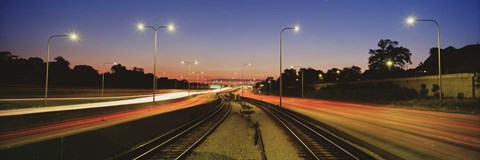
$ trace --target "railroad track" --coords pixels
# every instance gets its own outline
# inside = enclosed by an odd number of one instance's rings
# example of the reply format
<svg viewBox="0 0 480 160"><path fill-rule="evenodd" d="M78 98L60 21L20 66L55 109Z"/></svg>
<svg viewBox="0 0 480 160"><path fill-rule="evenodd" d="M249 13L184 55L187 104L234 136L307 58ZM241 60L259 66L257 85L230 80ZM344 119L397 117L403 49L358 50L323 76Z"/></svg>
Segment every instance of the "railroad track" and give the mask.
<svg viewBox="0 0 480 160"><path fill-rule="evenodd" d="M292 136L297 140L299 146L301 146L300 150L299 157L305 159L355 159L359 160L368 159L375 159L375 158L344 141L326 132L314 123L306 120L293 112L278 107L278 106L265 102L247 98L243 98L245 102L247 102L257 106L263 109L278 121L287 131Z"/></svg>
<svg viewBox="0 0 480 160"><path fill-rule="evenodd" d="M216 109L203 116L192 121L166 133L147 142L143 143L109 159L179 159L183 158L198 144L220 124L231 111L231 107L228 101L221 95L220 94L221 101Z"/></svg>

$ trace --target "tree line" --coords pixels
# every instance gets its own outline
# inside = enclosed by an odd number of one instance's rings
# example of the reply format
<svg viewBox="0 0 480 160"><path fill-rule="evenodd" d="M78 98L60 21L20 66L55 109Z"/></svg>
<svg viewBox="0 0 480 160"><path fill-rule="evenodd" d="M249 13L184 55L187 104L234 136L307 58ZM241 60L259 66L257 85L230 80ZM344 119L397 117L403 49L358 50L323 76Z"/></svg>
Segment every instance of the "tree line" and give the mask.
<svg viewBox="0 0 480 160"><path fill-rule="evenodd" d="M302 73L304 80L304 85L323 83L342 82L379 79L392 78L408 77L430 75L438 75L438 53L437 48L431 48L427 59L414 68L405 67L412 64L411 59L411 54L409 49L399 45L399 42L386 39L381 39L377 45L379 49L369 49L368 69L363 72L361 68L357 66L353 66L341 68L331 68L325 72L321 70L316 70L312 68L300 68L298 71L294 69L285 69L282 75L285 89L300 87L301 83ZM472 44L459 49L450 46L441 50L442 66L442 74L461 73L480 73L480 44ZM276 93L279 87L279 79L274 79L274 77L267 77L267 79L256 84L255 88L261 88L260 92L269 92L270 88ZM480 77L477 75L477 82L480 83Z"/></svg>
<svg viewBox="0 0 480 160"><path fill-rule="evenodd" d="M38 57L22 58L7 51L0 52L0 75L3 75L0 79L0 84L16 84L39 85L45 85L45 80L46 62ZM102 74L97 70L91 66L87 65L77 65L72 68L70 66L70 62L58 55L53 61L49 62L49 84L55 86L69 86L92 87L101 87ZM145 73L142 68L133 67L132 69L127 69L125 65L117 64L110 67L110 71L104 74L106 88L143 88L147 89L153 87L153 73ZM157 80L157 88L167 88L172 89L176 88L180 89L184 89L188 88L188 81L184 79L180 80L176 79L170 79L167 77L159 77ZM206 84L194 82L190 84L192 88L200 87L198 88L207 88Z"/></svg>
<svg viewBox="0 0 480 160"><path fill-rule="evenodd" d="M355 65L341 68L332 68L326 71L318 70L308 67L297 70L293 69L285 69L282 75L286 87L291 87L300 86L303 74L305 85L311 84L365 80L389 78L408 77L426 75L434 75L438 74L437 48L431 48L427 59L414 68L407 68L406 66L412 63L410 58L412 54L409 49L399 45L399 42L386 39L382 39L377 43L378 49L369 49L368 69L363 72L361 68ZM0 53L0 82L3 84L24 84L43 85L45 82L45 67L46 63L39 57L22 58L7 51L4 51ZM72 68L70 66L70 62L58 55L50 64L50 84L60 86L100 87L101 83L101 73L94 68L88 65L77 65ZM441 50L442 64L442 74L457 73L480 73L480 44L474 44L458 49L451 46ZM152 88L152 84L153 74L144 72L142 68L133 67L132 69L128 69L124 66L120 64L111 66L110 71L105 73L105 87L114 88ZM157 79L158 88L188 88L188 80L167 79L169 77L161 77ZM277 89L279 85L278 78L269 77L265 80L255 85L272 85L272 89ZM201 87L206 87L206 84L200 84ZM193 86L197 86L196 82Z"/></svg>

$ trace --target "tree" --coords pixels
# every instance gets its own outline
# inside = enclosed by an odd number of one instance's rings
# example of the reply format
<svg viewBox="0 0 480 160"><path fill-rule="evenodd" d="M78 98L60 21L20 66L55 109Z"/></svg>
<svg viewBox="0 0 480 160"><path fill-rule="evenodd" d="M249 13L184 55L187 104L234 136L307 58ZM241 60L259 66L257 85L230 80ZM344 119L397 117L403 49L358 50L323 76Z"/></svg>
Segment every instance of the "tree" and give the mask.
<svg viewBox="0 0 480 160"><path fill-rule="evenodd" d="M69 83L70 83L71 73L71 68L69 67L70 63L70 62L60 56L59 56L55 58L54 57L55 61L53 62L49 62L50 64L49 73L50 83L52 86L55 85L65 85Z"/></svg>
<svg viewBox="0 0 480 160"><path fill-rule="evenodd" d="M283 81L283 85L284 87L286 86L290 86L295 85L297 77L296 70L294 69L285 69L283 74L282 72Z"/></svg>
<svg viewBox="0 0 480 160"><path fill-rule="evenodd" d="M344 81L356 81L360 79L361 73L361 68L357 66L350 66L352 67L347 67L343 68L343 72L340 79Z"/></svg>
<svg viewBox="0 0 480 160"><path fill-rule="evenodd" d="M117 65L113 65L111 68L111 69L114 74L116 73L120 74L118 73L123 73L127 72L127 71L126 67L120 64L115 64Z"/></svg>
<svg viewBox="0 0 480 160"><path fill-rule="evenodd" d="M99 86L100 84L100 76L97 70L96 70L92 67L88 65L78 65L74 67L72 71L72 83L76 85L83 86Z"/></svg>
<svg viewBox="0 0 480 160"><path fill-rule="evenodd" d="M369 70L386 71L394 69L399 69L403 70L406 64L412 64L410 57L411 55L410 50L401 46L399 48L397 41L392 41L388 39L381 39L377 45L380 49L369 49L369 53L370 55L368 63L369 63ZM388 65L387 64L387 63L392 63Z"/></svg>
<svg viewBox="0 0 480 160"><path fill-rule="evenodd" d="M18 56L14 55L12 55L12 53L7 51L3 51L1 52L0 53L0 62L4 63L7 62L13 62L11 61L18 58Z"/></svg>
<svg viewBox="0 0 480 160"><path fill-rule="evenodd" d="M323 71L319 70L316 70L312 68L301 68L299 72L299 76L301 79L303 73L304 75L304 83L307 84L311 84L318 83L320 80L319 74L324 74Z"/></svg>
<svg viewBox="0 0 480 160"><path fill-rule="evenodd" d="M342 72L340 69L336 68L332 68L331 70L330 68L324 76L324 81L327 82L335 82L340 81L340 79Z"/></svg>
<svg viewBox="0 0 480 160"><path fill-rule="evenodd" d="M468 45L462 48L458 49L451 46L441 49L441 60L442 70L441 68L443 74L456 73L465 73L465 72L469 73L480 72L480 63L478 63L480 60L480 54L478 54L480 51L480 44L474 44L472 45ZM428 75L434 75L438 74L438 48L431 48L429 52L430 56L423 62L420 63L418 67L414 68L419 72L423 72Z"/></svg>

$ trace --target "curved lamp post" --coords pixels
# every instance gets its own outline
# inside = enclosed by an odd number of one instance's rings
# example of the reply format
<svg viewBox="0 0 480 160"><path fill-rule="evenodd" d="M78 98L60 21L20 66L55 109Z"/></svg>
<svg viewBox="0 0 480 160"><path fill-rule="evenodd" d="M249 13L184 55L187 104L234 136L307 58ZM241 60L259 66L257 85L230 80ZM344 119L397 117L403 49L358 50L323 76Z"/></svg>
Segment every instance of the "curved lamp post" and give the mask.
<svg viewBox="0 0 480 160"><path fill-rule="evenodd" d="M102 71L102 82L101 95L103 98L104 94L104 77L105 69L104 69L106 64L110 64L115 65L118 63L114 62L113 63L111 62L107 62L103 64Z"/></svg>
<svg viewBox="0 0 480 160"><path fill-rule="evenodd" d="M281 30L280 35L280 70L279 68L280 76L280 101L279 106L282 107L282 92L283 88L282 67L282 35L285 30L291 30L298 31L300 29L299 26L295 26L293 27L288 27Z"/></svg>
<svg viewBox="0 0 480 160"><path fill-rule="evenodd" d="M416 17L411 16L406 18L405 23L409 25L413 25L418 21L422 21L433 22L436 26L437 33L438 57L438 77L439 89L439 93L440 107L442 104L442 82L441 63L441 57L440 38L440 31L438 22L434 20L430 19L416 19Z"/></svg>
<svg viewBox="0 0 480 160"><path fill-rule="evenodd" d="M188 64L188 79L190 79L190 69L191 69L190 65L193 64L198 64L198 62L196 61L181 61L182 64ZM190 81L188 81L188 95L190 95L190 88L191 90L190 85Z"/></svg>
<svg viewBox="0 0 480 160"><path fill-rule="evenodd" d="M142 23L138 23L137 26L137 30L142 31L143 31L147 28L150 28L154 30L154 60L153 83L153 102L155 102L156 88L156 61L157 43L157 33L159 29L164 28L171 32L175 30L175 28L173 24L169 24L165 26L154 27L152 26L146 26L146 25Z"/></svg>
<svg viewBox="0 0 480 160"><path fill-rule="evenodd" d="M71 33L64 35L53 35L48 38L47 51L46 65L45 90L44 101L44 105L47 106L48 102L48 93L49 75L49 67L50 51L51 45L50 43L53 38L60 37L67 37L72 41L76 41L80 38L78 36L75 32L71 32Z"/></svg>
<svg viewBox="0 0 480 160"><path fill-rule="evenodd" d="M241 83L242 87L242 97L244 96L243 92L244 93L243 89L244 87L244 79L243 74L244 76L243 72L244 74L243 70L244 72L244 67L247 66L251 66L251 63L246 63L248 64L243 64L242 67L242 85Z"/></svg>

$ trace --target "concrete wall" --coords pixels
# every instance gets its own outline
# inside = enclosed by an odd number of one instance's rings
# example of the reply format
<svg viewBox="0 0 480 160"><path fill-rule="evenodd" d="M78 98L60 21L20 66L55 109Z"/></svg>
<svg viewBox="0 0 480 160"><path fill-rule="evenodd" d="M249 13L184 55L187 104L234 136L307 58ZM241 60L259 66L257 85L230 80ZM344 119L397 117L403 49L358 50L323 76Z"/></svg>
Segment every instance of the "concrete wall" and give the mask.
<svg viewBox="0 0 480 160"><path fill-rule="evenodd" d="M456 98L459 93L463 93L465 98L472 98L474 95L476 99L480 97L480 88L475 88L474 74L468 73L460 73L458 74L448 74L442 75L442 85L443 93L445 97L452 97ZM419 91L421 84L426 84L428 91L429 89L428 95L433 97L433 92L431 91L433 83L438 85L438 75L432 75L430 76L425 76L402 78L389 79L375 80L359 81L351 82L342 82L340 83L357 84L374 83L391 82L398 85L402 87L414 89ZM309 86L316 90L320 90L325 87L330 85L341 84L339 83L323 83L321 84L316 84Z"/></svg>

